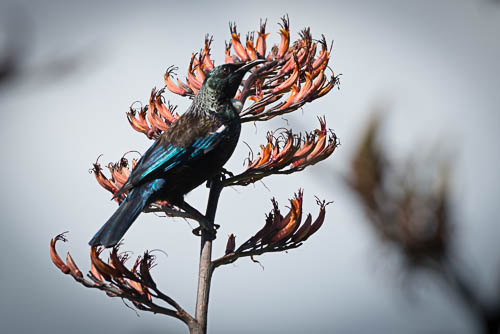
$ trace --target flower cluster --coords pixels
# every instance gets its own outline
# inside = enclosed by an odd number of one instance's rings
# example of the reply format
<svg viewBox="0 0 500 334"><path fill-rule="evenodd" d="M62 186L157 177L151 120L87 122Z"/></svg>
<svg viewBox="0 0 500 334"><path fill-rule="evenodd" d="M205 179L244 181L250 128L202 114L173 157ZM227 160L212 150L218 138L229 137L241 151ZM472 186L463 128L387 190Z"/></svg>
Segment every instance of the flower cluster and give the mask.
<svg viewBox="0 0 500 334"><path fill-rule="evenodd" d="M281 38L280 44L267 48L266 22L261 22L259 31L255 40L255 32L247 33L245 46L243 45L235 24L230 24L231 41L226 43L225 56L225 63L241 62L258 59L268 60L254 69L248 78L243 82L236 96L243 104L249 100L254 102L241 112L242 122L266 120L299 109L305 104L323 96L330 92L339 83L339 78L327 67L332 53L324 36L319 40L314 40L308 27L299 32L299 39L292 43L290 41L290 26L288 17L283 17L279 31ZM165 88L159 90L153 89L147 106L136 110L131 107L127 117L132 127L152 139L168 128L178 117L173 115L175 108L169 104L165 105L163 95L166 89L175 94L192 98L197 94L207 74L214 66L214 61L211 57L211 45L213 38L207 35L202 49L197 53L192 54L184 82L174 77L178 67L170 66L164 74ZM328 76L327 69L332 73Z"/></svg>
<svg viewBox="0 0 500 334"><path fill-rule="evenodd" d="M132 104L127 115L128 120L133 129L144 134L150 139L154 138L155 139L173 123L178 119L179 115L174 113L176 106L172 106L169 101L167 106L162 95L165 89L157 90L154 88L151 93L148 105L144 106L141 106L139 110L134 109Z"/></svg>
<svg viewBox="0 0 500 334"><path fill-rule="evenodd" d="M82 272L78 267L68 251L65 263L56 251L56 245L58 241L67 241L65 237L66 232L58 235L50 241L50 256L53 263L65 274L71 275L76 281L89 288L95 288L104 291L108 296L113 297L125 298L130 301L137 309L166 314L179 318L184 321L188 321L190 317L174 300L164 294L159 290L150 273L151 268L155 266L155 257L150 252L146 251L143 255L138 257L130 268L127 268L126 263L129 259L129 254L126 252L119 253L119 245L115 246L109 253L109 257L107 262L100 258L104 248L98 247L91 247L90 252L91 268L87 275L88 279L85 278ZM162 300L174 308L166 307L156 304L156 299Z"/></svg>
<svg viewBox="0 0 500 334"><path fill-rule="evenodd" d="M134 158L130 164L127 158L126 160L125 155L116 163L110 163L106 166L110 172L111 176L109 178L104 175L102 168L98 161L100 157L100 155L97 159L95 163L93 163L93 168L90 169L89 172L94 174L97 181L104 189L110 192L115 195L128 179L132 169L134 168L138 160ZM121 195L121 196L114 198L120 204L126 196L126 194Z"/></svg>
<svg viewBox="0 0 500 334"><path fill-rule="evenodd" d="M253 236L236 249L236 242L235 237L232 233L228 238L225 255L214 261L215 266L218 266L236 261L240 257L260 255L267 252L276 252L299 247L322 226L325 219L327 202L316 200L321 210L313 223L312 215L308 214L304 222L302 224L303 208L302 210L303 198L303 192L300 188L292 200L290 198L290 207L288 212L284 217L281 213L277 201L273 198L272 200L273 208L270 213L266 215L265 225Z"/></svg>
<svg viewBox="0 0 500 334"><path fill-rule="evenodd" d="M225 185L246 185L257 181L269 175L276 174L289 174L303 169L327 158L331 155L339 144L339 142L334 132L326 128L326 123L325 118L319 118L320 128L305 134L294 135L290 129L280 133L269 132L267 136L267 145L260 145L260 152L255 158L250 155L248 159L248 167L243 173L225 180Z"/></svg>

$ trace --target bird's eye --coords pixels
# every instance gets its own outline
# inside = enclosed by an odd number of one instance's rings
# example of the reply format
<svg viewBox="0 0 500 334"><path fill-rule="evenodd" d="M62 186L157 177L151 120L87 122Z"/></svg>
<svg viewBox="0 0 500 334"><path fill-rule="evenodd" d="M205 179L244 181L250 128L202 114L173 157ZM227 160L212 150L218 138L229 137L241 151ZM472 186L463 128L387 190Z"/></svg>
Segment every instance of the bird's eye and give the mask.
<svg viewBox="0 0 500 334"><path fill-rule="evenodd" d="M222 71L223 71L224 74L228 74L230 71L229 67L223 67Z"/></svg>

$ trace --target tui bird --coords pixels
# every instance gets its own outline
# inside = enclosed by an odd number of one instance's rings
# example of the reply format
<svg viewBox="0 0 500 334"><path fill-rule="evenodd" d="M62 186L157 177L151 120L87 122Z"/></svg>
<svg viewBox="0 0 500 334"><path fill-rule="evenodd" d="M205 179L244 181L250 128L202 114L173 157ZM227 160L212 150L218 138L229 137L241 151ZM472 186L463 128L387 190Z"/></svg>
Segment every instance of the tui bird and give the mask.
<svg viewBox="0 0 500 334"><path fill-rule="evenodd" d="M201 184L217 175L234 151L240 135L241 125L239 114L243 104L233 98L246 72L264 60L256 60L249 63L236 63L217 66L208 73L201 88L187 111L162 134L140 159L124 185L113 197L117 197L128 191L128 195L115 212L88 243L92 246L102 245L107 248L116 245L139 215L149 204L158 200L164 200L186 211L197 211L184 202L184 195ZM203 228L209 228L201 222Z"/></svg>

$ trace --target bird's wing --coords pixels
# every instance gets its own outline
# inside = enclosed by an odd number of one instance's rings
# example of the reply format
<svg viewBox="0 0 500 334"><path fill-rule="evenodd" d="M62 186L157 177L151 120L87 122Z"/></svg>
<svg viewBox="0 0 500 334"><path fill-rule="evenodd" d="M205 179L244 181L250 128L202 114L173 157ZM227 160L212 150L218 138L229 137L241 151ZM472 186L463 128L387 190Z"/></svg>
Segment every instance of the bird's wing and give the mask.
<svg viewBox="0 0 500 334"><path fill-rule="evenodd" d="M215 131L209 132L206 136L191 139L189 143L185 143L182 147L171 143L164 144L161 140L156 141L141 158L132 172L127 182L129 188L139 183L153 173L158 173L163 174L176 166L181 164L198 158L214 149L217 145L225 136L225 134L228 130L227 126L222 125Z"/></svg>

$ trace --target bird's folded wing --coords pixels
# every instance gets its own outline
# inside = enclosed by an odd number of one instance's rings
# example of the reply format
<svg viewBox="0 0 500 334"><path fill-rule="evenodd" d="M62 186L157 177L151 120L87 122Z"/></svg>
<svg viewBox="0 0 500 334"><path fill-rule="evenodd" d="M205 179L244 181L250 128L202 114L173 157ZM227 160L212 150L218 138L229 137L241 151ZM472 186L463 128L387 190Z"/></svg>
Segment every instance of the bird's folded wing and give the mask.
<svg viewBox="0 0 500 334"><path fill-rule="evenodd" d="M136 185L142 180L153 173L158 173L162 174L168 171L178 165L184 163L197 159L215 148L225 135L227 128L223 125L216 130L203 137L196 138L189 144L184 147L178 146L171 144L166 145L162 144L160 140L155 143L141 158L132 172L127 183L132 185Z"/></svg>

